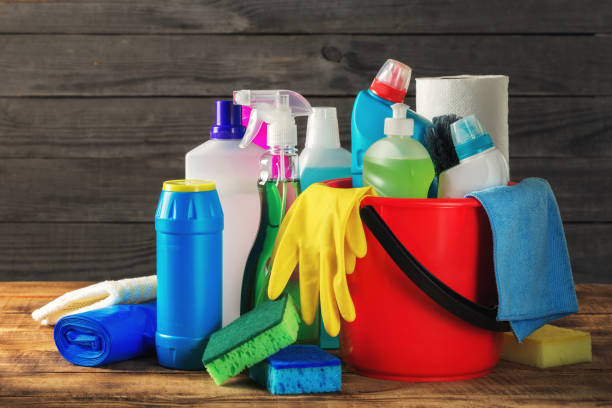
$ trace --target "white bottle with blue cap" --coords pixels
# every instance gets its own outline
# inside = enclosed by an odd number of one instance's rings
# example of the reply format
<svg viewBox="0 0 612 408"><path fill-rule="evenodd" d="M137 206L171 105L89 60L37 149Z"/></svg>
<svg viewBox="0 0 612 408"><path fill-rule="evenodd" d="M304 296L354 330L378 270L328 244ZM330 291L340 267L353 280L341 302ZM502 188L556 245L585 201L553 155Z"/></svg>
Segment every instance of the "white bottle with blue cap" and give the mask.
<svg viewBox="0 0 612 408"><path fill-rule="evenodd" d="M484 129L476 117L471 115L453 123L451 127L451 135L460 164L459 164L439 174L438 198L462 198L469 193L482 190L490 187L507 185L509 180L509 167L503 155L494 145L490 136Z"/></svg>
<svg viewBox="0 0 612 408"><path fill-rule="evenodd" d="M211 180L215 182L225 218L225 225L223 235L223 326L227 325L240 316L240 304L243 273L249 252L255 240L260 219L260 199L257 185L260 158L264 151L254 143L243 150L239 145L246 130L241 124L242 108L231 101L219 100L215 102L215 122L210 131L210 139L187 153L185 159L186 178Z"/></svg>

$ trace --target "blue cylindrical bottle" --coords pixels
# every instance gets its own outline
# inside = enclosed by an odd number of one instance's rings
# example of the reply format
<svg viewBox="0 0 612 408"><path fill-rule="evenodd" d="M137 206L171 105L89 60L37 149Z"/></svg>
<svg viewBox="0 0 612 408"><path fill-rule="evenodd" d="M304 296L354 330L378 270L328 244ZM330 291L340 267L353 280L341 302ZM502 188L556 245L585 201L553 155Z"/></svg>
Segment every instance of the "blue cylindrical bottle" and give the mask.
<svg viewBox="0 0 612 408"><path fill-rule="evenodd" d="M204 369L201 360L208 337L221 327L222 309L222 245L223 213L214 182L200 180L174 180L164 182L155 217L155 227L157 235L157 316L156 347L159 365L177 369L193 370Z"/></svg>

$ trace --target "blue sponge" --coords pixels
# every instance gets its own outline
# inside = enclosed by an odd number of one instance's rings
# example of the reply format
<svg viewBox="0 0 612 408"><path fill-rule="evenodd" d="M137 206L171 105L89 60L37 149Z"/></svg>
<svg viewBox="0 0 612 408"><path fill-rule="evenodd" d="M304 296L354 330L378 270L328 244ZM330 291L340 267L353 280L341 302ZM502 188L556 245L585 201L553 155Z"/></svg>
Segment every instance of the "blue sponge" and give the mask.
<svg viewBox="0 0 612 408"><path fill-rule="evenodd" d="M339 359L313 345L293 345L283 349L250 368L250 377L260 384L266 387L273 394L288 394L311 393L341 391L341 364Z"/></svg>

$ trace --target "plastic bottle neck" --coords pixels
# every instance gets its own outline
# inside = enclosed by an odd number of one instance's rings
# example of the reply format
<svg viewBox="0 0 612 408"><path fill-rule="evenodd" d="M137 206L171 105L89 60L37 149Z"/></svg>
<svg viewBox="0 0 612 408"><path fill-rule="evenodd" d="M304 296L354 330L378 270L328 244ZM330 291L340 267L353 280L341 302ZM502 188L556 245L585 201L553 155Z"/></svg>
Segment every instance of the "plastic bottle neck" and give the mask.
<svg viewBox="0 0 612 408"><path fill-rule="evenodd" d="M496 149L496 147L494 146L485 150L477 152L477 153L471 155L464 158L460 159L460 163L463 163L471 161L478 158L483 155L492 151Z"/></svg>
<svg viewBox="0 0 612 408"><path fill-rule="evenodd" d="M260 161L260 166L259 183L271 181L277 182L282 181L297 181L299 172L298 155L295 146L287 145L280 146L271 146L268 150L262 157Z"/></svg>
<svg viewBox="0 0 612 408"><path fill-rule="evenodd" d="M281 145L283 146L277 145L279 146L270 146L268 150L270 154L275 155L281 155L296 154L298 149L294 146L288 145Z"/></svg>
<svg viewBox="0 0 612 408"><path fill-rule="evenodd" d="M412 138L412 135L400 135L390 134L385 136L391 138L396 139L408 139Z"/></svg>
<svg viewBox="0 0 612 408"><path fill-rule="evenodd" d="M371 90L370 89L366 89L365 92L367 93L373 98L389 106L393 104L394 102L391 101L383 98L379 96Z"/></svg>

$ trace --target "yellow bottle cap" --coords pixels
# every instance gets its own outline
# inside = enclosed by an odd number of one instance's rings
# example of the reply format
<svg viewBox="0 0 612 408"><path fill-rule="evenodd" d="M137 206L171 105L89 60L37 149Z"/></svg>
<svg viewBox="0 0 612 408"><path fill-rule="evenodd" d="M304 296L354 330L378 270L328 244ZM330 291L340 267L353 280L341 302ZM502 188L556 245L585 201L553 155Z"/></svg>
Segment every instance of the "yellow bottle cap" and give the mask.
<svg viewBox="0 0 612 408"><path fill-rule="evenodd" d="M214 182L209 180L191 179L185 180L171 180L163 182L163 190L173 192L196 192L211 191L216 189L216 186Z"/></svg>

